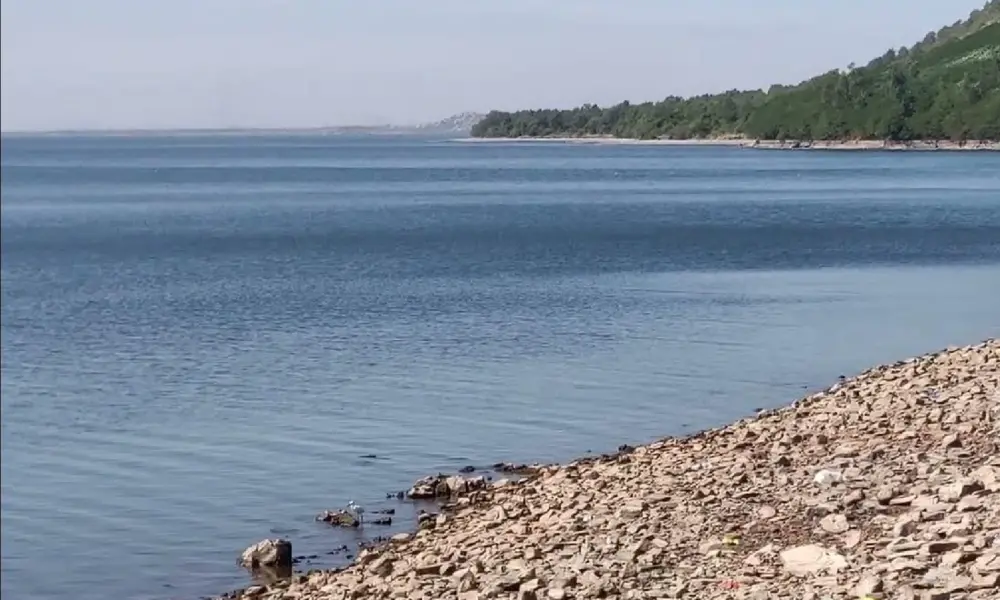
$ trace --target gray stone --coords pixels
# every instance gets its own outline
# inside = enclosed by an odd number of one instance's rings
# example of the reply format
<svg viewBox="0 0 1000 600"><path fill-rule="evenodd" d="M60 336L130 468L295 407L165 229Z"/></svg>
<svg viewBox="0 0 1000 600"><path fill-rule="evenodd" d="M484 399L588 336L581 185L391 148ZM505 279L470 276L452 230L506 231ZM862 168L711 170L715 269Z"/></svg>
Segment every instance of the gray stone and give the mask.
<svg viewBox="0 0 1000 600"><path fill-rule="evenodd" d="M843 556L836 552L815 544L811 544L796 547L780 552L779 556L786 572L796 576L801 576L815 575L823 573L835 573L847 566L847 562Z"/></svg>
<svg viewBox="0 0 1000 600"><path fill-rule="evenodd" d="M850 527L846 517L841 514L831 514L823 518L820 522L820 527L828 533L835 534L845 533Z"/></svg>
<svg viewBox="0 0 1000 600"><path fill-rule="evenodd" d="M292 543L283 539L265 539L247 548L241 555L240 564L246 568L253 569L264 567L292 567Z"/></svg>

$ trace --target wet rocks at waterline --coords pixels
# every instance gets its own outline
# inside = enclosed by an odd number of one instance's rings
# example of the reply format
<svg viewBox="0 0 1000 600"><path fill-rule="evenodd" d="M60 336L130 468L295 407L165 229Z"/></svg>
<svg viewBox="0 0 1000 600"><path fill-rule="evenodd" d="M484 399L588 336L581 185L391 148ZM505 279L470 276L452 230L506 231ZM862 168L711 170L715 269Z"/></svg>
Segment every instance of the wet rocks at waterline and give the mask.
<svg viewBox="0 0 1000 600"><path fill-rule="evenodd" d="M316 571L234 596L273 600L394 599L520 600L685 598L695 600L859 600L995 600L1000 598L1000 341L993 340L876 368L780 409L760 411L756 416L685 438L667 439L611 456L543 467L524 479L447 486L449 499L438 515L427 514L415 534L398 534L385 544L362 551L352 565L339 571ZM436 493L443 478L430 478L423 487Z"/></svg>
<svg viewBox="0 0 1000 600"><path fill-rule="evenodd" d="M374 511L375 517L362 518L356 507L354 510L348 509L326 510L316 516L317 521L325 522L334 527L356 528L363 525L392 526L392 515L396 514L394 509L382 509Z"/></svg>
<svg viewBox="0 0 1000 600"><path fill-rule="evenodd" d="M240 565L248 569L254 570L262 568L290 568L292 564L292 546L289 541L282 539L265 539L247 548L242 554L239 561Z"/></svg>
<svg viewBox="0 0 1000 600"><path fill-rule="evenodd" d="M350 527L355 528L360 526L361 522L351 512L344 510L326 510L315 517L317 521L325 522L335 527Z"/></svg>
<svg viewBox="0 0 1000 600"><path fill-rule="evenodd" d="M440 474L419 479L406 494L407 498L415 500L430 499L437 499L453 497L484 489L488 482L484 476L474 477L464 477L460 475L450 475Z"/></svg>

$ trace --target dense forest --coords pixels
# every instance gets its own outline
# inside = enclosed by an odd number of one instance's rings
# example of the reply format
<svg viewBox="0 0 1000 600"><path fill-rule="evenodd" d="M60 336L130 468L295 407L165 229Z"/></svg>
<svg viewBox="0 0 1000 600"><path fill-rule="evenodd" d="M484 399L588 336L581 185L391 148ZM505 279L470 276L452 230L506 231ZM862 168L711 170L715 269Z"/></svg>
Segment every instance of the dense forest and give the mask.
<svg viewBox="0 0 1000 600"><path fill-rule="evenodd" d="M1000 0L991 0L980 10L974 11L968 19L930 33L918 44L889 51L864 66L831 71L794 86L772 86L769 90L737 91L687 98L669 97L661 101L638 104L624 103L604 108L591 104L567 110L531 110L512 112L493 111L471 129L472 136L483 137L608 136L643 139L667 138L672 139L727 137L791 140L879 139L901 141L921 139L1000 140Z"/></svg>

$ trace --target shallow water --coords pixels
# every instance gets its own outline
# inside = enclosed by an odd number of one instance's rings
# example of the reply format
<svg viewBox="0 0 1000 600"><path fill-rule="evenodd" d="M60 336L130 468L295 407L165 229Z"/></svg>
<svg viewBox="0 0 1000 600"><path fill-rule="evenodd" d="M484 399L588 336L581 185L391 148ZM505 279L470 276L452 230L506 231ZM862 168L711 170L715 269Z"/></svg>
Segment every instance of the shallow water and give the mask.
<svg viewBox="0 0 1000 600"><path fill-rule="evenodd" d="M399 507L384 496L425 474L496 461L554 461L723 423L762 407L780 405L872 364L1000 334L1000 154L764 153L728 148L530 144L462 144L416 138L265 137L4 137L2 161L2 580L4 598L158 599L199 597L247 583L234 558L250 542L278 534L291 538L297 554L318 555L306 568L345 559L325 552L363 538L314 523L315 513L356 500L370 507Z"/></svg>

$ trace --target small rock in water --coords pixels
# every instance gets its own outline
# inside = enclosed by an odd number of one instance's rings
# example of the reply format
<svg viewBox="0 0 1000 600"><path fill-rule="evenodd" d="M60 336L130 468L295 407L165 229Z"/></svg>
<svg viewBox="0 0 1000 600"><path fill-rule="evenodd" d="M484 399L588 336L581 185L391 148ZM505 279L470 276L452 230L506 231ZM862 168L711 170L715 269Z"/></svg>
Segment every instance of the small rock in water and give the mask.
<svg viewBox="0 0 1000 600"><path fill-rule="evenodd" d="M443 498L451 496L458 496L483 489L486 485L486 479L482 477L467 478L460 476L449 476L441 474L434 476L424 477L417 481L405 495L411 499L430 499Z"/></svg>
<svg viewBox="0 0 1000 600"><path fill-rule="evenodd" d="M257 569L263 567L290 567L293 561L291 541L280 539L265 539L247 548L241 555L240 564L249 569Z"/></svg>
<svg viewBox="0 0 1000 600"><path fill-rule="evenodd" d="M356 519L354 515L347 511L343 510L328 511L318 514L315 520L325 522L336 527L348 527L355 528L360 526L360 522Z"/></svg>

